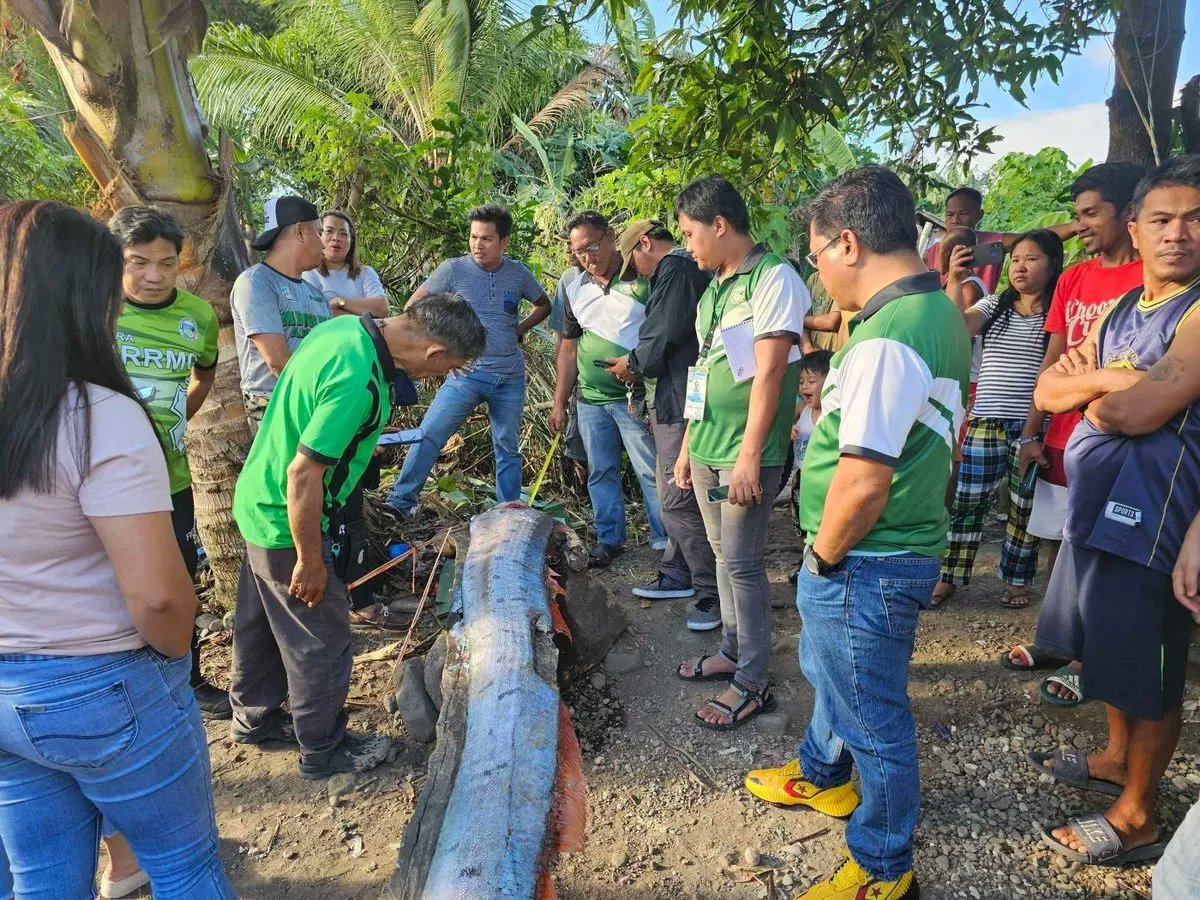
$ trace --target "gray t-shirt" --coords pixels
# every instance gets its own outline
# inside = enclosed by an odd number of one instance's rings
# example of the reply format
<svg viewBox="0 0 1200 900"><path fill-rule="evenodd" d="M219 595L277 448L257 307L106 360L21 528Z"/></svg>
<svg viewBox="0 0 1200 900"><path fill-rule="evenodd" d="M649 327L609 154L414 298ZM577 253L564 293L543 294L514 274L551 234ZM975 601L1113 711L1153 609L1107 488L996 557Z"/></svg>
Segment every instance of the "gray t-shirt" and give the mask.
<svg viewBox="0 0 1200 900"><path fill-rule="evenodd" d="M245 270L234 283L230 301L241 374L242 392L262 396L270 396L278 378L269 368L251 339L253 335L271 333L282 334L290 351L294 352L304 337L318 324L331 318L331 312L326 298L308 282L287 277L264 263L259 263Z"/></svg>
<svg viewBox="0 0 1200 900"><path fill-rule="evenodd" d="M336 297L355 299L385 295L385 291L378 275L374 269L368 266L361 266L357 278L350 278L348 265L340 270L331 270L328 275L323 275L319 268L303 272L303 280L321 292L328 302Z"/></svg>
<svg viewBox="0 0 1200 900"><path fill-rule="evenodd" d="M477 370L500 375L523 374L524 358L517 340L518 310L520 299L535 300L545 295L545 290L526 266L505 256L496 271L485 270L469 255L444 261L422 285L429 293L456 291L467 300L479 317L486 329L486 349L474 365Z"/></svg>

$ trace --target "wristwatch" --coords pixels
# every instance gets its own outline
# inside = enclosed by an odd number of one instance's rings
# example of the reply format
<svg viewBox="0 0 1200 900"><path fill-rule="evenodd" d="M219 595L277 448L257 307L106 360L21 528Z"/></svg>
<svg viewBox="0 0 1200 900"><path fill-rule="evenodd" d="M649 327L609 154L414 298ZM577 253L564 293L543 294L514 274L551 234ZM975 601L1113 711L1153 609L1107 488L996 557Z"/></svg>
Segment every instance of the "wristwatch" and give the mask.
<svg viewBox="0 0 1200 900"><path fill-rule="evenodd" d="M344 310L346 307L346 301L342 298L338 297L333 302L333 306L340 310Z"/></svg>
<svg viewBox="0 0 1200 900"><path fill-rule="evenodd" d="M841 562L835 563L830 563L819 556L811 544L806 551L804 559L804 565L809 572L820 577L827 577L833 574L839 570L842 564Z"/></svg>

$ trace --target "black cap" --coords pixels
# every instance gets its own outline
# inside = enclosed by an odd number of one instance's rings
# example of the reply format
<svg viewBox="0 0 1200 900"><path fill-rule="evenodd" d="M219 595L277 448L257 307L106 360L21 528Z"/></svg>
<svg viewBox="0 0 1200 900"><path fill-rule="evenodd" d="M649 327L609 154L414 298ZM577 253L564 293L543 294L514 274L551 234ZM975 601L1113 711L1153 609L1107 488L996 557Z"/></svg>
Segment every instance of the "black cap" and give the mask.
<svg viewBox="0 0 1200 900"><path fill-rule="evenodd" d="M292 196L284 196L267 200L264 206L264 229L251 244L253 249L261 251L268 250L282 229L286 226L302 222L319 220L319 211L316 206L300 197Z"/></svg>

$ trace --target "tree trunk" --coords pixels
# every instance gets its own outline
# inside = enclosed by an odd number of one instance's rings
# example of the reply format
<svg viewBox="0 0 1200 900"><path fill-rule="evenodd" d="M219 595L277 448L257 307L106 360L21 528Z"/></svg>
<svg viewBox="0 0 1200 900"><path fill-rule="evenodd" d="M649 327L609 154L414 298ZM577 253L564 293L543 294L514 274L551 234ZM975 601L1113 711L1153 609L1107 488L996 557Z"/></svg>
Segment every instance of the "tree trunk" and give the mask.
<svg viewBox="0 0 1200 900"><path fill-rule="evenodd" d="M243 546L231 514L232 489L251 440L240 396L239 377L228 298L232 282L249 261L231 192L232 154L223 141L220 171L214 171L204 144L204 126L186 67L186 57L201 45L207 22L201 0L9 0L14 9L37 29L47 47L75 108L76 120L64 124L66 136L101 189L102 201L95 214L103 216L130 204L151 204L176 216L187 235L179 284L211 302L220 324L220 354L214 387L207 402L189 425L188 443L199 532L217 582L216 600L225 607L232 606Z"/></svg>
<svg viewBox="0 0 1200 900"><path fill-rule="evenodd" d="M1155 166L1170 154L1170 140L1175 87L1184 34L1185 0L1125 0L1119 7L1113 44L1116 70L1113 93L1108 101L1110 131L1108 161L1132 161L1148 166Z"/></svg>

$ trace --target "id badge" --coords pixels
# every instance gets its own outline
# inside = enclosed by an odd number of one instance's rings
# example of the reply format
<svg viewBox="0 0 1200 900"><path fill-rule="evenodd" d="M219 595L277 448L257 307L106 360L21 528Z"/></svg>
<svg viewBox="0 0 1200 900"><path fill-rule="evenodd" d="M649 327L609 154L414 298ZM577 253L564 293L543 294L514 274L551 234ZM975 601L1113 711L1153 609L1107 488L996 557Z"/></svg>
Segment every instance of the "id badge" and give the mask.
<svg viewBox="0 0 1200 900"><path fill-rule="evenodd" d="M685 420L702 420L704 416L707 386L707 369L703 367L689 367L687 374L684 413Z"/></svg>

